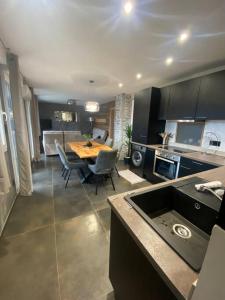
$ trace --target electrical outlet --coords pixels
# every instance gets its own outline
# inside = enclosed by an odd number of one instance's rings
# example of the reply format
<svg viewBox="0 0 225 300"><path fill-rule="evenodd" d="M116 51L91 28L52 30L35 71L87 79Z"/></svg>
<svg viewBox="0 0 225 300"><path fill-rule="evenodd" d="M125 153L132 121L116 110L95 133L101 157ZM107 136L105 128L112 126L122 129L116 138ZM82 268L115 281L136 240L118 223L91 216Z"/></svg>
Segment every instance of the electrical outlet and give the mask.
<svg viewBox="0 0 225 300"><path fill-rule="evenodd" d="M221 141L210 140L209 145L213 146L220 147L221 143Z"/></svg>

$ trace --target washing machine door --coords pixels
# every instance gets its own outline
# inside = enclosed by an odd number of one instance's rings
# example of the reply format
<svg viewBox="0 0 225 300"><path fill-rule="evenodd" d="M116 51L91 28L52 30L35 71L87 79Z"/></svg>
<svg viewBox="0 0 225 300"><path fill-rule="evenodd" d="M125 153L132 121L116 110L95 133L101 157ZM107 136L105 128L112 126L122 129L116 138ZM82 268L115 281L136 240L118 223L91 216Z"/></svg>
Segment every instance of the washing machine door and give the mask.
<svg viewBox="0 0 225 300"><path fill-rule="evenodd" d="M134 151L132 154L132 164L136 167L140 167L142 165L143 159L143 154L139 151Z"/></svg>

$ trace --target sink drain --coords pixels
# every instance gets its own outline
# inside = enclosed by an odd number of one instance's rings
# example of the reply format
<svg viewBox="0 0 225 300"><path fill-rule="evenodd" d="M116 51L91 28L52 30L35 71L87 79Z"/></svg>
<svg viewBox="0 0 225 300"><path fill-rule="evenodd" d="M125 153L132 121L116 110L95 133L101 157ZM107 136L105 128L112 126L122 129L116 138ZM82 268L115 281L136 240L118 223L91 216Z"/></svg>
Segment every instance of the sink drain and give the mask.
<svg viewBox="0 0 225 300"><path fill-rule="evenodd" d="M191 238L192 234L189 228L181 224L174 224L173 227L173 232L178 236L182 238L187 239Z"/></svg>

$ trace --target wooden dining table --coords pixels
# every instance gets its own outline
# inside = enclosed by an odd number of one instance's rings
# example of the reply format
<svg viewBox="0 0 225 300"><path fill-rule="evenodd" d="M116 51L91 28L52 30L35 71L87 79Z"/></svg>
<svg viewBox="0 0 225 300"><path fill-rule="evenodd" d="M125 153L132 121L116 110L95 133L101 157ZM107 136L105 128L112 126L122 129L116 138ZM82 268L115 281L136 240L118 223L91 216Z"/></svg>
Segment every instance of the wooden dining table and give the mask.
<svg viewBox="0 0 225 300"><path fill-rule="evenodd" d="M91 147L86 147L87 141L78 141L76 142L69 142L68 144L73 152L77 155L78 155L80 159L87 159L96 158L101 150L111 151L113 149L112 148L106 145L98 143L94 141L91 141L92 145ZM81 175L81 182L84 183L88 183L91 176L92 176L92 173L88 168L85 173L83 170L80 175Z"/></svg>
<svg viewBox="0 0 225 300"><path fill-rule="evenodd" d="M69 142L68 144L73 152L75 152L81 159L96 158L101 150L111 151L112 149L112 148L106 145L98 143L94 141L91 141L92 145L93 146L89 147L86 146L87 142L86 141L82 141L80 142Z"/></svg>

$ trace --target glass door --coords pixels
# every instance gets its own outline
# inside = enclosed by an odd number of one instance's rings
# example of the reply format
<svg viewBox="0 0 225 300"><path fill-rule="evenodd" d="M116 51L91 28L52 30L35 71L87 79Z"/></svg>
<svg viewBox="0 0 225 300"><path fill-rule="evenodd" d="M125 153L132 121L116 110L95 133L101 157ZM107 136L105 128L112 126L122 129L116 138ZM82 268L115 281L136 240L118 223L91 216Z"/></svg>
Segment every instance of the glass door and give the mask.
<svg viewBox="0 0 225 300"><path fill-rule="evenodd" d="M176 179L178 167L178 163L174 161L169 160L161 157L156 156L154 170L154 174L166 180L169 180Z"/></svg>
<svg viewBox="0 0 225 300"><path fill-rule="evenodd" d="M11 163L12 163L13 180L15 183L16 192L18 193L20 188L19 177L18 158L17 154L16 141L16 137L15 124L13 114L13 107L10 89L9 73L5 70L0 72L0 76L2 100L1 106L3 110L3 114L5 121L5 131L3 134L5 137L6 142L8 143L8 147L7 147L9 154Z"/></svg>

